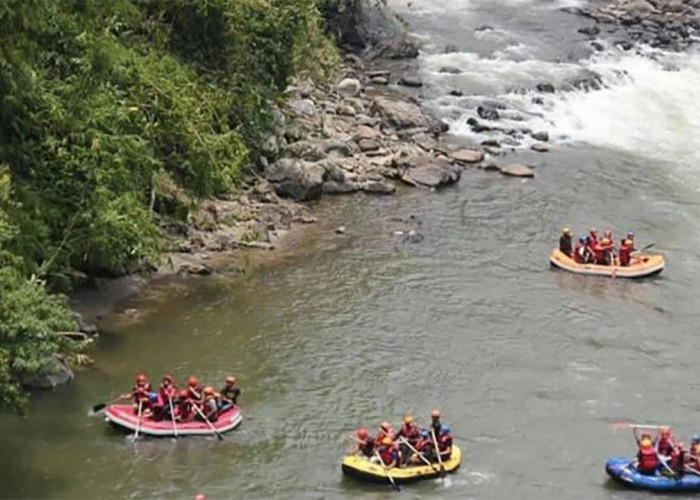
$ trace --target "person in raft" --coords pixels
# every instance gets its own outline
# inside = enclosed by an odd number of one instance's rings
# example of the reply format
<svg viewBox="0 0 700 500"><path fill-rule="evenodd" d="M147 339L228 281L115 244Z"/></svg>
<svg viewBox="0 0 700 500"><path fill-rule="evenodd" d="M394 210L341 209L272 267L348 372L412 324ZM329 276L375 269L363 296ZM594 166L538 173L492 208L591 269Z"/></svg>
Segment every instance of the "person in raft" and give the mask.
<svg viewBox="0 0 700 500"><path fill-rule="evenodd" d="M559 240L559 250L563 253L569 257L573 257L572 244L572 238L571 231L567 226L562 229L562 234Z"/></svg>
<svg viewBox="0 0 700 500"><path fill-rule="evenodd" d="M443 462L449 460L451 456L453 440L451 434L451 430L447 425L442 425L440 431L440 435L438 438L438 448L440 456Z"/></svg>
<svg viewBox="0 0 700 500"><path fill-rule="evenodd" d="M688 459L688 467L700 474L700 434L695 434L692 438L691 443L689 448Z"/></svg>
<svg viewBox="0 0 700 500"><path fill-rule="evenodd" d="M155 420L172 419L171 412L171 407L174 411L174 404L177 394L177 390L172 375L166 373L159 388L157 404L152 407L154 418Z"/></svg>
<svg viewBox="0 0 700 500"><path fill-rule="evenodd" d="M237 379L233 376L227 376L224 387L219 391L221 403L219 409L220 413L229 409L237 405L237 400L243 391L236 385Z"/></svg>
<svg viewBox="0 0 700 500"><path fill-rule="evenodd" d="M352 454L361 455L365 457L370 458L374 456L374 440L365 427L361 427L356 431L355 435L351 437L356 446L350 453Z"/></svg>
<svg viewBox="0 0 700 500"><path fill-rule="evenodd" d="M388 469L399 466L399 453L391 438L385 436L377 447L377 453L385 467ZM376 464L378 461L377 457L372 457L370 460Z"/></svg>
<svg viewBox="0 0 700 500"><path fill-rule="evenodd" d="M411 447L415 448L420 438L420 430L418 426L414 424L414 420L413 416L409 414L404 417L404 423L397 433L397 439L399 439L399 447L401 462L403 464L407 464L413 452L412 452ZM404 439L408 444L404 443Z"/></svg>
<svg viewBox="0 0 700 500"><path fill-rule="evenodd" d="M655 447L658 454L664 457L669 457L673 452L675 448L674 442L672 438L670 429L667 427L660 427L658 436L655 440Z"/></svg>
<svg viewBox="0 0 700 500"><path fill-rule="evenodd" d="M142 412L149 408L149 397L151 390L151 386L144 374L138 374L136 378L135 383L130 393L121 394L120 399L126 399L133 398L133 404L134 412L137 413L140 406Z"/></svg>
<svg viewBox="0 0 700 500"><path fill-rule="evenodd" d="M638 444L638 449L636 467L639 473L646 475L655 475L660 464L657 453L654 447L650 434L646 433L642 433L641 438L637 437L636 427L634 430L636 439Z"/></svg>

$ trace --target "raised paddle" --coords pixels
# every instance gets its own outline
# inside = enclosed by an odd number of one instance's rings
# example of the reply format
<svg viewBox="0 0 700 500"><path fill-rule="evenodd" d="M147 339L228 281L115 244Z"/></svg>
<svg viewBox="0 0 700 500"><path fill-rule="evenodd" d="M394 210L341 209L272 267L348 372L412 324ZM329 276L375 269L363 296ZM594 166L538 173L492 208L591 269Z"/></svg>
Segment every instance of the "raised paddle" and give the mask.
<svg viewBox="0 0 700 500"><path fill-rule="evenodd" d="M415 448L406 440L401 436L400 435L399 439L401 442L407 446L429 466L437 473L439 474L439 470L420 452Z"/></svg>
<svg viewBox="0 0 700 500"><path fill-rule="evenodd" d="M635 250L629 255L633 255L642 252L655 246L656 244L657 243L652 243L645 246L640 249Z"/></svg>
<svg viewBox="0 0 700 500"><path fill-rule="evenodd" d="M133 438L134 441L136 441L138 437L140 429L142 418L142 406L143 402L139 399L138 406L138 411L137 415L138 417L136 429Z"/></svg>
<svg viewBox="0 0 700 500"><path fill-rule="evenodd" d="M193 404L193 407L200 416L201 416L211 429L216 435L219 440L223 441L223 435L218 431L204 414L198 407L196 404Z"/></svg>
<svg viewBox="0 0 700 500"><path fill-rule="evenodd" d="M174 434L175 438L179 437L178 436L178 432L175 417L172 401L172 397L168 397L168 399L170 410L170 414L173 426Z"/></svg>
<svg viewBox="0 0 700 500"><path fill-rule="evenodd" d="M439 474L442 479L446 476L446 472L443 463L437 439L435 433L434 428L431 428L431 434L440 466L440 469Z"/></svg>
<svg viewBox="0 0 700 500"><path fill-rule="evenodd" d="M400 489L399 485L395 482L394 478L390 475L389 469L387 468L377 450L374 450L375 457L379 460L379 464L381 465L393 488L399 493Z"/></svg>

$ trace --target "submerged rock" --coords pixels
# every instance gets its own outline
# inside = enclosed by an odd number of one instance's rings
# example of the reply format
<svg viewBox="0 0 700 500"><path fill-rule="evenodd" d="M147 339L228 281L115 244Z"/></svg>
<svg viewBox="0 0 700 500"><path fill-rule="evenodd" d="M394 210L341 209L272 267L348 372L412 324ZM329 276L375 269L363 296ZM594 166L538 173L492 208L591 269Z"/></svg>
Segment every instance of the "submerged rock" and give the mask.
<svg viewBox="0 0 700 500"><path fill-rule="evenodd" d="M463 149L455 151L450 155L452 159L459 163L469 164L482 162L484 158L483 152L477 150Z"/></svg>
<svg viewBox="0 0 700 500"><path fill-rule="evenodd" d="M500 172L504 175L509 176L520 177L524 177L529 178L534 177L534 171L528 167L524 165L520 164L511 164L500 168Z"/></svg>

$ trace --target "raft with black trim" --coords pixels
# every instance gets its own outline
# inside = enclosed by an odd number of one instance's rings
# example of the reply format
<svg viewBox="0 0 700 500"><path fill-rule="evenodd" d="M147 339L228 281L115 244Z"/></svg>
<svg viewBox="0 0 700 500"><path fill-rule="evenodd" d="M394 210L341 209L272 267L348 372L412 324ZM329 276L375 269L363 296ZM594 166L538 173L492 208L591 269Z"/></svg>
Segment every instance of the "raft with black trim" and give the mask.
<svg viewBox="0 0 700 500"><path fill-rule="evenodd" d="M666 476L657 471L655 475L645 475L638 472L633 463L635 459L627 457L613 457L608 460L606 464L606 472L614 481L629 488L668 492L700 492L700 476L691 472L686 473L682 476L677 478Z"/></svg>
<svg viewBox="0 0 700 500"><path fill-rule="evenodd" d="M401 484L430 479L434 479L439 477L440 467L439 463L435 463L432 467L425 464L399 468L394 468L386 470L379 464L370 462L368 458L358 455L348 455L343 458L341 466L343 473L358 479L369 482L390 484L390 480L387 474L390 474L394 481ZM450 459L443 462L446 473L453 473L459 468L462 457L462 453L458 446L453 444L452 451Z"/></svg>
<svg viewBox="0 0 700 500"><path fill-rule="evenodd" d="M633 256L630 266L612 266L592 264L584 264L578 263L558 249L554 249L550 256L550 264L554 267L570 272L578 274L596 276L601 276L632 279L649 277L660 273L664 268L665 264L665 260L663 256L656 254L642 254Z"/></svg>
<svg viewBox="0 0 700 500"><path fill-rule="evenodd" d="M156 421L148 417L143 417L138 425L138 417L131 405L110 405L105 410L104 415L106 421L118 427L135 432L138 426L140 434L163 437L175 436L175 428L171 420ZM239 408L235 406L219 414L218 419L211 424L220 434L234 429L242 422L242 415ZM206 422L197 420L186 422L176 422L177 436L210 435L216 435Z"/></svg>

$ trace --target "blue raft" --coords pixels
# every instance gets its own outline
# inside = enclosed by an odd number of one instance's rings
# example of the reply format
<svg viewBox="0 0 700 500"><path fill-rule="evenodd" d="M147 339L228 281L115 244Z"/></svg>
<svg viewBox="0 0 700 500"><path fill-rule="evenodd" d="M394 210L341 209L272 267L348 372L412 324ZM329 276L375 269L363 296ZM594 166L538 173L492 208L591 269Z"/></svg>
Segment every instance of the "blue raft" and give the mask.
<svg viewBox="0 0 700 500"><path fill-rule="evenodd" d="M628 457L613 457L608 460L606 464L606 472L613 480L625 486L632 488L643 489L655 491L678 492L700 492L700 476L692 473L686 473L682 477L676 478L666 476L657 471L656 475L646 475L639 473L632 463L636 460Z"/></svg>

